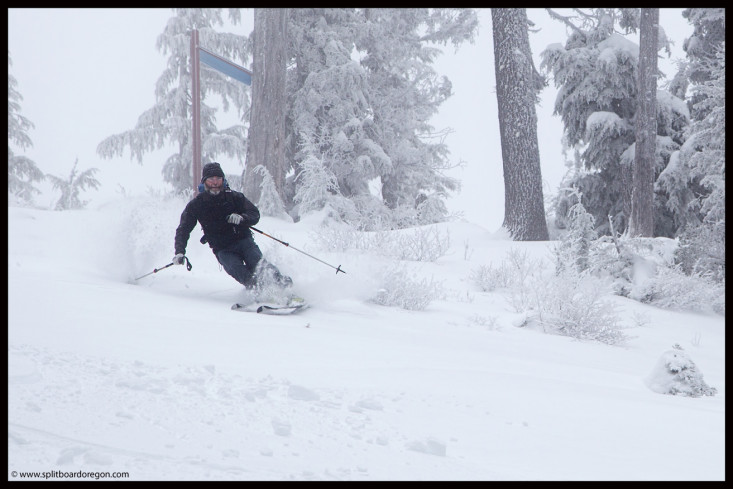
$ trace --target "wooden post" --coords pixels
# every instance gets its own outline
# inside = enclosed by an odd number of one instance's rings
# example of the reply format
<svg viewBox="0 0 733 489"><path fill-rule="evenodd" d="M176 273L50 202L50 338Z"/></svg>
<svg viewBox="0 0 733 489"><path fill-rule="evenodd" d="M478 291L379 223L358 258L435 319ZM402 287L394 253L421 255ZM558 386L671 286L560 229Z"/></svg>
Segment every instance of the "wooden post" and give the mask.
<svg viewBox="0 0 733 489"><path fill-rule="evenodd" d="M202 169L201 160L201 140L200 117L200 74L199 51L199 36L198 30L194 29L191 36L191 75L192 79L191 86L192 108L192 174L194 197L198 192L198 186L201 176Z"/></svg>

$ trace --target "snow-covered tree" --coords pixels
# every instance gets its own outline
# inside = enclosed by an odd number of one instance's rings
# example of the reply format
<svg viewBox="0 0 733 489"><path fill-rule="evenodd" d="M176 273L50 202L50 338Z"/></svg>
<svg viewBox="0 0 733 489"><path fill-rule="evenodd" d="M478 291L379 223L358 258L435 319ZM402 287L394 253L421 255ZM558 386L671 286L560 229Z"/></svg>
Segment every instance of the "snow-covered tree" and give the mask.
<svg viewBox="0 0 733 489"><path fill-rule="evenodd" d="M534 73L528 35L528 21L525 9L494 8L492 12L496 82L505 188L505 215L503 224L514 240L524 241L549 240L545 216L537 131L537 118L535 106L535 96Z"/></svg>
<svg viewBox="0 0 733 489"><path fill-rule="evenodd" d="M595 221L592 215L588 213L582 203L582 194L576 189L570 189L570 194L576 203L569 208L565 217L567 225L567 231L553 248L557 275L563 273L568 267L572 267L574 273L580 274L590 269L590 251L592 242L598 238L595 228Z"/></svg>
<svg viewBox="0 0 733 489"><path fill-rule="evenodd" d="M24 99L17 89L18 83L14 76L9 72L13 62L8 51L8 188L9 198L18 198L21 202L32 203L33 195L40 192L33 186L33 182L38 182L44 180L44 175L33 160L23 155L16 155L12 148L10 143L24 150L33 144L28 132L34 125L30 120L20 114L20 102Z"/></svg>
<svg viewBox="0 0 733 489"><path fill-rule="evenodd" d="M97 152L100 156L109 158L122 155L126 147L130 150L131 156L141 164L143 154L161 148L167 144L177 145L177 152L168 157L162 168L163 178L177 190L190 188L194 180L192 173L191 102L191 80L190 41L193 28L199 31L200 46L232 61L247 65L250 49L248 38L237 34L216 32L215 27L223 25L222 9L178 8L157 40L157 47L164 54L169 54L167 67L158 80L155 87L156 103L139 117L135 128L106 138L97 146ZM232 104L241 118L249 111L248 88L240 82L202 64L200 72L201 84L201 125L202 161L213 161L220 154L243 161L246 153L245 124L237 124L229 128L219 129L216 124L216 109L204 103L206 95L211 93L220 97L223 109L227 111ZM241 17L240 9L229 9L229 20L236 25Z"/></svg>
<svg viewBox="0 0 733 489"><path fill-rule="evenodd" d="M259 197L256 204L261 214L274 217L287 218L288 215L283 205L282 200L278 191L276 183L268 170L264 165L259 165L252 170L252 175L257 175L260 186L258 193Z"/></svg>
<svg viewBox="0 0 733 489"><path fill-rule="evenodd" d="M573 9L573 15L563 16L548 8L550 15L569 26L571 33L565 45L551 44L542 53L542 67L552 73L556 85L559 89L554 112L560 115L564 126L564 142L567 148L579 150L580 164L560 185L565 188L578 187L584 195L586 208L594 217L600 233L610 233L610 224L606 216L613 215L613 227L620 232L626 230L631 209L632 167L635 149L634 127L639 95L637 83L638 78L639 46L615 31L616 25L626 33L637 31L639 24L639 9ZM682 101L668 92L657 90L657 136L655 157L653 165L655 183L673 153L682 142L680 133L689 120L689 114ZM677 228L666 206L667 195L658 187L654 203L654 235L673 236ZM660 25L658 47L668 47L668 41ZM565 197L561 195L557 201L561 206Z"/></svg>
<svg viewBox="0 0 733 489"><path fill-rule="evenodd" d="M289 25L291 57L288 79L289 108L288 127L288 160L294 165L287 194L295 206L291 213L302 215L304 202L320 192L302 185L323 182L321 178L300 178L300 172L307 171L336 181L329 186L331 195L348 199L351 204L347 205L338 198L329 204L343 213L353 209L358 217L377 216L380 222L387 215L393 217L389 225L398 227L443 219L447 213L443 200L449 191L458 189L458 182L440 173L450 165L443 134L436 134L428 121L451 92L450 82L436 74L430 65L441 51L434 45L452 42L455 46L473 38L477 25L476 12L470 9L295 9ZM377 225L366 217L360 224L366 227ZM325 167L316 171L315 164Z"/></svg>
<svg viewBox="0 0 733 489"><path fill-rule="evenodd" d="M354 9L294 9L289 28L291 64L288 75L288 155L286 159L292 163L292 172L288 180L287 198L293 217L298 218L309 211L318 209L328 204L342 219L355 220L354 205L349 199L369 194L367 181L378 177L377 166L388 164L388 159L377 143L371 140L367 131L370 122L367 80L365 70L350 56L354 48L353 27L356 22Z"/></svg>
<svg viewBox="0 0 733 489"><path fill-rule="evenodd" d="M693 85L702 85L716 77L713 72L720 67L720 61L718 54L725 41L725 8L689 8L684 10L681 15L693 25L693 34L684 41L683 48L689 61L685 66L685 75ZM698 92L693 93L689 101L693 120L698 121L704 118L710 110L706 105L699 103L705 98L706 94Z"/></svg>
<svg viewBox="0 0 733 489"><path fill-rule="evenodd" d="M80 192L89 188L96 189L100 187L100 182L94 177L95 173L99 171L97 168L90 168L79 173L77 169L78 163L77 157L68 177L64 178L52 175L47 175L47 178L51 181L53 188L61 191L61 196L57 202L55 208L57 210L81 209L85 207L88 202L80 200L79 195Z"/></svg>
<svg viewBox="0 0 733 489"><path fill-rule="evenodd" d="M377 165L383 202L393 212L401 212L403 217L396 225L401 226L417 223L428 223L444 219L447 214L444 201L449 193L459 188L459 182L446 176L442 172L451 166L445 139L446 133L437 133L428 122L442 103L452 94L452 87L447 76L440 77L430 66L442 51L437 46L451 44L457 49L464 41L472 42L478 27L477 13L473 9L453 8L371 9L359 10L357 49L361 57L361 65L367 72L372 126L365 128L389 159L389 164L381 164L381 157Z"/></svg>
<svg viewBox="0 0 733 489"><path fill-rule="evenodd" d="M688 219L687 224L680 236L683 242L682 251L679 256L683 269L690 273L709 273L718 281L723 281L725 276L725 75L725 46L723 42L718 52L715 66L710 72L711 78L702 84L694 87L693 91L699 94L698 101L693 107L698 114L706 114L704 118L693 123L690 128L689 137L679 152L678 163L673 177L682 181L676 187L682 187L683 182L697 189L695 196L686 200L686 210L694 213L695 219Z"/></svg>

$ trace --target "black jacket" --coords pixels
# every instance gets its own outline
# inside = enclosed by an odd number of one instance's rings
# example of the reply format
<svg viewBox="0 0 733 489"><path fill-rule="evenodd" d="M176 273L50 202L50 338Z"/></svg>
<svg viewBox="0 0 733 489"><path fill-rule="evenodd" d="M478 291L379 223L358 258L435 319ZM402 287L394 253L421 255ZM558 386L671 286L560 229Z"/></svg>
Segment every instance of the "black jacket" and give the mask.
<svg viewBox="0 0 733 489"><path fill-rule="evenodd" d="M227 246L239 240L252 238L252 233L248 227L259 223L260 213L256 206L241 193L228 188L215 196L207 192L202 192L187 204L181 215L180 223L175 233L175 253L185 254L186 247L191 232L198 221L201 225L204 233L201 243L208 242L214 253ZM227 222L227 217L233 213L240 214L244 218L238 226Z"/></svg>

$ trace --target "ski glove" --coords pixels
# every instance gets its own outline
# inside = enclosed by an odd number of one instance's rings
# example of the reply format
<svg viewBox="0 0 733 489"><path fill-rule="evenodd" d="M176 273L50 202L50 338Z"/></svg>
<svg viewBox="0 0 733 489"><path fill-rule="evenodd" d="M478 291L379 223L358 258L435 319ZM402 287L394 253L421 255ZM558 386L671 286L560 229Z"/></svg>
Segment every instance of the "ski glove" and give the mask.
<svg viewBox="0 0 733 489"><path fill-rule="evenodd" d="M227 222L232 223L230 224L238 225L244 221L244 217L243 216L239 214L233 213L234 214L230 214L227 218Z"/></svg>
<svg viewBox="0 0 733 489"><path fill-rule="evenodd" d="M185 255L181 253L179 253L175 255L175 256L172 260L174 264L179 265L183 265L185 261Z"/></svg>

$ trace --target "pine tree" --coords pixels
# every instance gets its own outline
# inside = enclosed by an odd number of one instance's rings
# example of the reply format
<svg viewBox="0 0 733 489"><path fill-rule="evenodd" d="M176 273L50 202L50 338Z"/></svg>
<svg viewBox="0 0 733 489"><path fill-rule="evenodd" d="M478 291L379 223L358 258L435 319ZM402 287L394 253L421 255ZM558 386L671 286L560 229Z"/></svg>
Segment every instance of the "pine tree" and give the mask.
<svg viewBox="0 0 733 489"><path fill-rule="evenodd" d="M684 41L683 48L687 55L688 62L685 68L686 76L693 85L703 85L714 77L713 72L721 66L717 54L725 41L725 8L689 8L682 11L682 16L687 19L693 26L693 34ZM697 121L701 120L706 116L710 109L700 102L707 96L703 93L698 92L693 94L689 101L693 120Z"/></svg>
<svg viewBox="0 0 733 489"><path fill-rule="evenodd" d="M549 240L545 216L538 143L534 77L528 34L528 22L525 9L492 9L495 69L505 187L505 216L503 225L515 241Z"/></svg>
<svg viewBox="0 0 733 489"><path fill-rule="evenodd" d="M35 126L30 120L20 114L20 101L24 100L17 88L17 81L10 72L12 61L10 53L8 51L8 189L9 197L19 198L21 202L28 203L33 202L33 194L41 193L33 186L33 182L41 182L44 178L44 173L39 170L34 161L24 155L16 155L11 146L11 142L22 150L32 146L33 142L27 132Z"/></svg>
<svg viewBox="0 0 733 489"><path fill-rule="evenodd" d="M600 234L609 234L611 224L606 217L611 214L613 227L621 233L627 229L631 211L632 172L635 148L634 123L639 96L637 83L638 79L639 47L615 31L616 25L629 34L639 28L639 9L573 9L573 15L563 16L548 8L550 15L567 25L571 33L565 45L551 44L542 53L541 67L550 71L559 89L554 112L560 115L564 126L564 142L568 148L579 150L581 165L560 184L564 188L578 187L583 193L587 210L594 216ZM682 133L689 120L689 112L683 101L666 91L657 90L657 137L653 168L655 186L654 207L654 235L672 237L683 218L673 206L668 206L670 196L664 187L655 183L683 141ZM663 47L669 43L660 26L659 45ZM567 196L560 195L557 202L561 205Z"/></svg>
<svg viewBox="0 0 733 489"><path fill-rule="evenodd" d="M311 197L319 195L344 218L359 220L364 227L381 225L386 214L392 216L385 225L398 227L439 220L447 214L443 201L448 192L458 188L458 182L441 174L450 165L443 135L436 134L427 122L451 92L450 81L438 77L430 65L441 51L435 45L451 42L456 45L473 38L477 25L476 12L470 9L370 9L295 9L289 25L291 64L288 75L288 160L294 164L286 193L295 206L290 212L302 215L305 202L316 202ZM303 185L321 182L335 180L327 195ZM311 172L311 178L299 177L303 171ZM379 188L379 195L374 195L373 188Z"/></svg>
<svg viewBox="0 0 733 489"><path fill-rule="evenodd" d="M449 152L445 143L446 133L438 133L429 123L429 119L452 93L452 85L446 76L439 76L430 65L442 51L437 46L451 44L456 48L466 41L473 42L478 25L478 17L474 9L453 8L373 9L358 10L360 21L356 48L362 56L361 65L367 72L369 88L369 103L372 115L367 132L389 158L389 164L379 164L376 169L381 185L382 200L395 216L401 216L395 225L402 226L434 222L444 219L447 213L444 202L449 193L460 189L459 182L442 173L450 167Z"/></svg>
<svg viewBox="0 0 733 489"><path fill-rule="evenodd" d="M354 202L370 198L367 182L378 177L381 167L389 164L389 159L373 136L372 117L370 113L369 90L366 70L350 54L355 50L354 31L357 20L356 9L294 9L289 29L292 34L289 47L292 60L288 83L289 110L287 123L289 143L287 160L293 163L293 171L288 180L288 199L292 199L291 214L298 219L306 212L328 204L343 219L353 222L359 220ZM324 185L319 188L309 188L313 185Z"/></svg>
<svg viewBox="0 0 733 489"><path fill-rule="evenodd" d="M93 175L100 170L96 168L90 168L77 174L78 159L77 157L69 175L66 179L52 175L47 175L51 182L54 189L61 190L61 196L57 202L55 208L57 210L81 209L85 207L88 201L83 201L79 199L79 192L89 188L98 189L101 183Z"/></svg>
<svg viewBox="0 0 733 489"><path fill-rule="evenodd" d="M106 158L122 155L125 148L129 148L132 157L142 164L142 154L161 148L166 144L177 144L177 152L169 156L162 167L163 180L169 183L178 191L191 187L194 180L192 174L191 103L190 40L192 29L199 29L201 46L227 59L246 65L250 50L247 37L216 32L215 26L223 24L222 9L180 8L175 10L176 15L169 20L162 34L158 37L157 48L169 56L167 67L156 83L156 104L139 117L135 128L106 138L97 146L97 154ZM241 83L218 71L202 65L200 73L201 81L201 123L202 161L212 161L223 155L243 161L245 154L245 126L239 124L220 130L216 125L216 110L204 103L206 94L212 93L220 97L225 111L231 103L241 117L249 110L248 89ZM236 25L240 20L240 9L229 9L229 20Z"/></svg>
<svg viewBox="0 0 733 489"><path fill-rule="evenodd" d="M695 198L687 201L687 209L695 213L697 220L690 219L680 235L681 247L679 258L684 270L689 273L710 274L716 281L724 281L725 276L725 78L725 46L723 42L717 50L715 62L710 64L709 79L693 88L694 97L697 102L692 108L696 114L707 114L700 120L695 122L690 126L689 137L679 152L677 177L683 181L676 186L681 187L685 184L698 188Z"/></svg>

